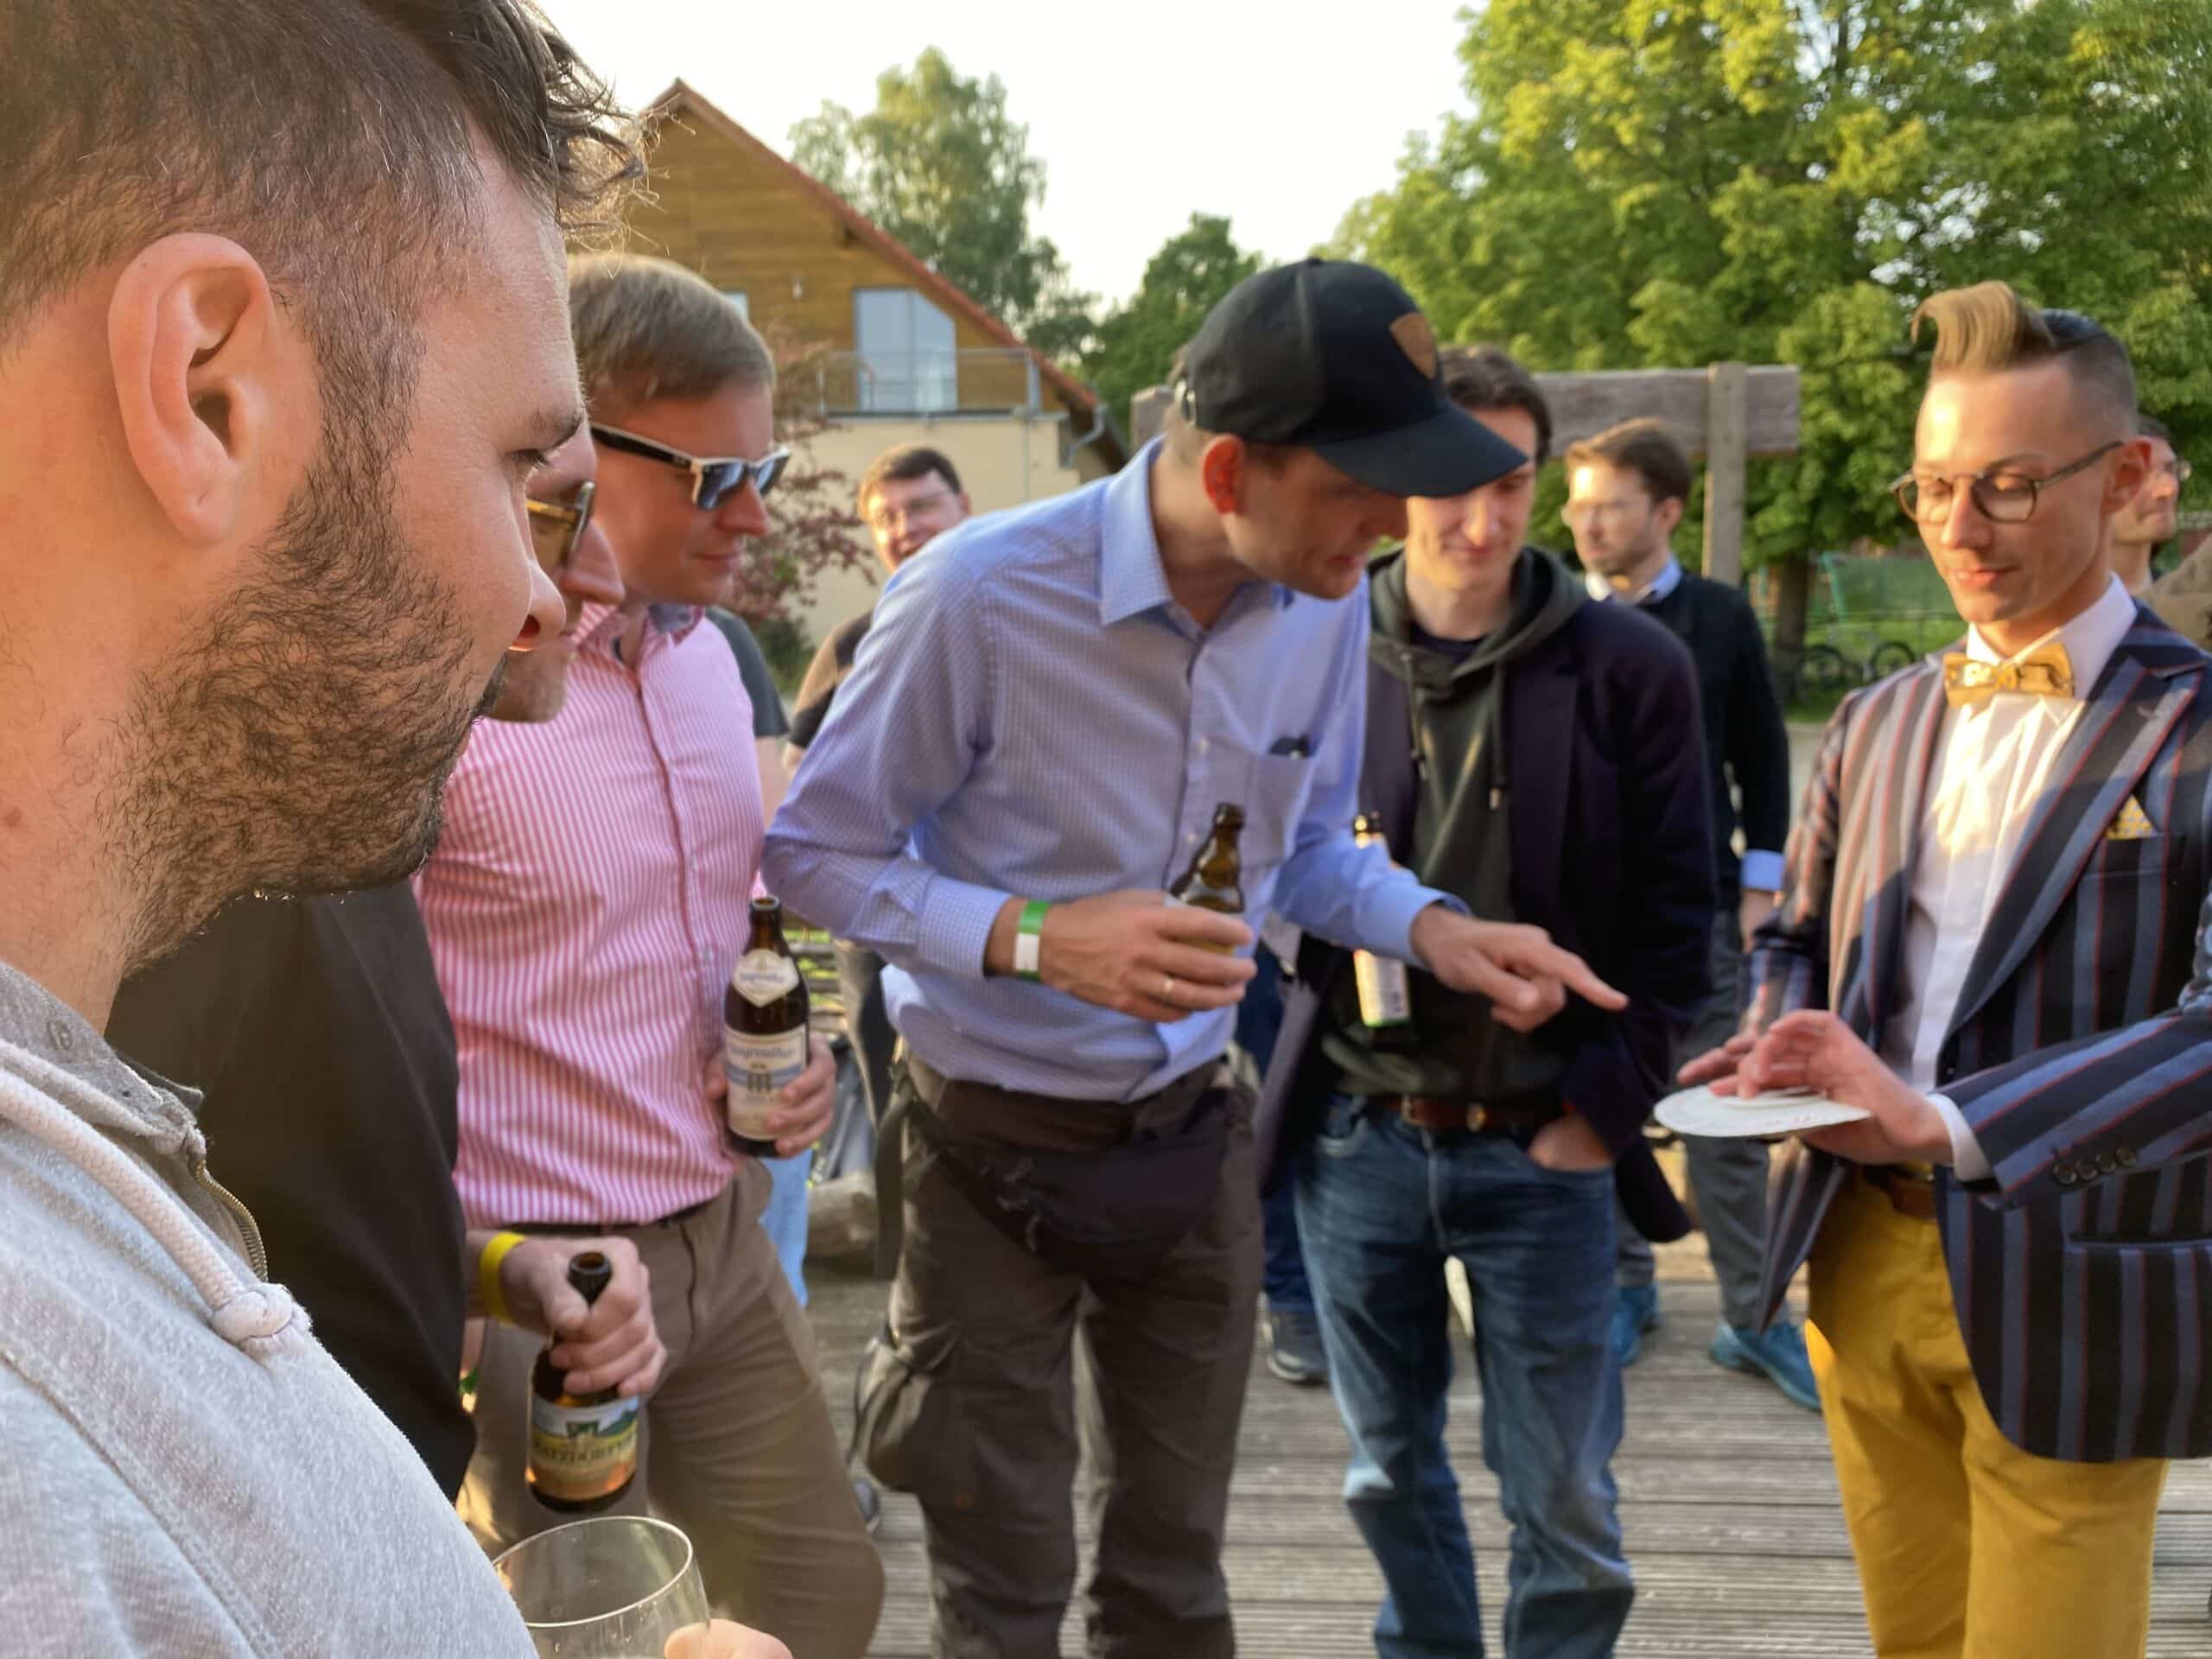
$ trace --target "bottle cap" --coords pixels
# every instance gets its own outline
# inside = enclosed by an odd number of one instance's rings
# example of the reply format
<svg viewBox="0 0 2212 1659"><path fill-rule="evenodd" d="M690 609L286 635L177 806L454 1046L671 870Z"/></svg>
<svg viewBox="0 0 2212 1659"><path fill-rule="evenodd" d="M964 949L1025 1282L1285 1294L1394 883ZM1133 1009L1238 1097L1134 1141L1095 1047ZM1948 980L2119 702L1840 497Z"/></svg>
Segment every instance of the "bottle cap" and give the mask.
<svg viewBox="0 0 2212 1659"><path fill-rule="evenodd" d="M611 1263L603 1253L593 1250L580 1252L570 1259L567 1276L569 1283L584 1299L588 1304L594 1303L611 1281L613 1271Z"/></svg>

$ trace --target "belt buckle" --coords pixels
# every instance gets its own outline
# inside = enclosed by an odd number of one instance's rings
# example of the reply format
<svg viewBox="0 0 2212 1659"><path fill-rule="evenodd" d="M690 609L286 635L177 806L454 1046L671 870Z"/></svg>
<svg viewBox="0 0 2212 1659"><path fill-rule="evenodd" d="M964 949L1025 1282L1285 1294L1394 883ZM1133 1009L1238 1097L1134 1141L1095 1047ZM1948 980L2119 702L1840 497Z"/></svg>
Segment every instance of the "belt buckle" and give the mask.
<svg viewBox="0 0 2212 1659"><path fill-rule="evenodd" d="M1484 1131L1489 1122L1490 1112L1486 1105L1478 1103L1466 1109L1465 1122L1467 1131L1479 1135Z"/></svg>

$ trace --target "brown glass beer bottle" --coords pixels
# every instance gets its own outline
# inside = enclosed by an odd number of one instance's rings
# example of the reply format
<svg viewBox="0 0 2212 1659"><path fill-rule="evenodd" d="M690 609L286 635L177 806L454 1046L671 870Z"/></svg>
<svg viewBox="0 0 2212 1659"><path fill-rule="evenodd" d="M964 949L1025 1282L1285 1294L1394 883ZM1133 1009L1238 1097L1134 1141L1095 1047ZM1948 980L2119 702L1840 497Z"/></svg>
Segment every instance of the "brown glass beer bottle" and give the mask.
<svg viewBox="0 0 2212 1659"><path fill-rule="evenodd" d="M1246 910L1241 884L1240 836L1245 822L1244 810L1234 802L1217 804L1211 832L1188 868L1169 890L1170 901L1242 918ZM1228 954L1226 946L1204 946Z"/></svg>
<svg viewBox="0 0 2212 1659"><path fill-rule="evenodd" d="M540 1503L550 1509L570 1513L598 1510L618 1500L632 1484L636 1469L640 1399L621 1397L613 1387L583 1396L566 1392L563 1371L551 1363L550 1341L533 1370L526 1481ZM613 1268L604 1253L586 1250L569 1262L568 1281L588 1304L594 1303L611 1281Z"/></svg>
<svg viewBox="0 0 2212 1659"><path fill-rule="evenodd" d="M725 1056L728 1131L734 1146L754 1157L775 1157L775 1141L766 1129L780 1090L800 1076L808 1063L809 997L805 982L784 935L780 902L771 896L752 900L749 936L725 995Z"/></svg>

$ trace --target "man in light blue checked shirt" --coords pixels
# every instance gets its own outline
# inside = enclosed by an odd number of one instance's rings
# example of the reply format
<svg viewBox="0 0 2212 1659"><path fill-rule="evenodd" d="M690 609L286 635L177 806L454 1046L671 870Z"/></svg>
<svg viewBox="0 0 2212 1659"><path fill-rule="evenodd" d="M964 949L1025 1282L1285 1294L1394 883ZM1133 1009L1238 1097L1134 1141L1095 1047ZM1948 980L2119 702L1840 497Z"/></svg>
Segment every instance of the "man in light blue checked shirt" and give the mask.
<svg viewBox="0 0 2212 1659"><path fill-rule="evenodd" d="M1088 1595L1090 1654L1210 1659L1235 1650L1218 1553L1256 1309L1260 1225L1246 1102L1218 1065L1250 967L1251 922L1272 909L1319 936L1420 963L1521 1030L1542 1023L1573 993L1614 1009L1623 1000L1536 928L1480 921L1351 841L1364 719L1367 557L1378 539L1404 532L1404 496L1465 493L1525 460L1445 397L1429 325L1400 288L1368 267L1311 261L1250 278L1209 316L1179 374L1167 434L1112 480L952 531L901 569L768 838L765 877L794 912L885 957L887 1002L905 1047L896 1096L908 1113L902 1252L887 1339L868 1368L862 1433L875 1477L922 1500L932 1560L934 1651L950 1659L1048 1659L1077 1565L1068 1501L1077 1457L1069 1350L1080 1319L1097 1385L1090 1419L1098 1560ZM1163 902L1224 802L1242 806L1243 920ZM1594 1135L1558 1155L1605 1158Z"/></svg>

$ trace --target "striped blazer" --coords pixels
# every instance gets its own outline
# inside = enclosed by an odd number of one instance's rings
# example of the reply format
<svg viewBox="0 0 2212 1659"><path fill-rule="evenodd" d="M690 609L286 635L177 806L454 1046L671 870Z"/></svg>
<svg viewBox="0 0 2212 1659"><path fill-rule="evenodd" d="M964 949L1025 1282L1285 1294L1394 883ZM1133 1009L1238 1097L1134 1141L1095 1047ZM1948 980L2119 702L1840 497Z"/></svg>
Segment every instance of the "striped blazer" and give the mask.
<svg viewBox="0 0 2212 1659"><path fill-rule="evenodd" d="M1982 1395L2007 1439L2033 1453L2073 1460L2212 1455L2212 696L2205 695L2210 659L2139 605L2137 620L2094 687L2005 879L1940 1052L1938 1086L1960 1105L1993 1164L1993 1179L1965 1185L1938 1171L1939 1223L1957 1312ZM1830 723L1789 854L1789 892L1754 946L1745 1029L1757 1030L1798 1007L1830 1007L1872 1045L1898 1007L1916 842L1946 707L1940 661L1931 658L1847 699ZM1854 1166L1793 1142L1775 1197L1762 1291L1770 1319ZM2156 833L2129 839L2107 834L2133 799Z"/></svg>

